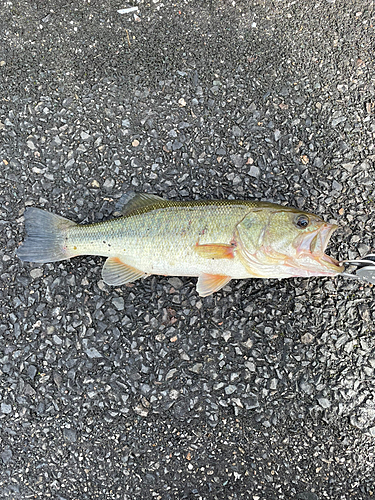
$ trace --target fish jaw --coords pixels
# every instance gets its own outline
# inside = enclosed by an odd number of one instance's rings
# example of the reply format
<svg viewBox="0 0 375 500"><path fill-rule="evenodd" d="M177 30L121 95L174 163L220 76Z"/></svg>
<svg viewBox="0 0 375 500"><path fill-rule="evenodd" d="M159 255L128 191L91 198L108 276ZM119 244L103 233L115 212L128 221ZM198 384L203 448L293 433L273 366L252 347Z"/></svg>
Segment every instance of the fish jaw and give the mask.
<svg viewBox="0 0 375 500"><path fill-rule="evenodd" d="M303 276L310 267L311 276L317 276L321 275L326 276L331 276L339 274L345 269L337 260L325 253L326 248L333 233L338 227L336 224L322 223L322 225L315 231L298 238L296 244L296 249L297 259L293 259L294 263L293 267L300 265L304 272Z"/></svg>

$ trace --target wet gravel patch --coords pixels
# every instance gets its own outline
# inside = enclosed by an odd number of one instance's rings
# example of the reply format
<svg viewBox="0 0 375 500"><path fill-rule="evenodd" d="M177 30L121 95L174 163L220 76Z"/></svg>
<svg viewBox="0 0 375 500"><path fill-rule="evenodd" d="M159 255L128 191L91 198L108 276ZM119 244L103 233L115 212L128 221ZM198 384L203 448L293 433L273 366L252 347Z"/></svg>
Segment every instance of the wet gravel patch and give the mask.
<svg viewBox="0 0 375 500"><path fill-rule="evenodd" d="M194 279L156 276L121 288L107 287L101 280L102 259L91 257L42 266L19 262L14 253L23 236L24 206L38 206L83 223L108 219L124 191L152 192L170 199L255 198L297 206L341 225L333 237L329 253L340 258L356 258L374 249L374 123L373 8L368 2L318 1L314 7L307 3L269 2L180 2L135 2L137 13L118 14L124 6L112 0L106 3L8 2L0 8L4 29L0 55L0 372L0 489L3 498L143 498L358 499L369 499L375 494L374 467L375 411L373 286L337 278L233 281L212 297L198 298Z"/></svg>

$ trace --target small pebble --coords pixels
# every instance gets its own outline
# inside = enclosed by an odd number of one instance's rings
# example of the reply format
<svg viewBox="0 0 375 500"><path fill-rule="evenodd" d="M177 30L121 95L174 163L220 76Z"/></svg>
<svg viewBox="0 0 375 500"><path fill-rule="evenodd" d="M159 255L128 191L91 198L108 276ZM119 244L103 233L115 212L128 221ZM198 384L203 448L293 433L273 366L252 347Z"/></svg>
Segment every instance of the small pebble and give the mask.
<svg viewBox="0 0 375 500"><path fill-rule="evenodd" d="M43 276L43 270L42 268L38 268L30 271L30 276L34 279L35 279L39 278Z"/></svg>

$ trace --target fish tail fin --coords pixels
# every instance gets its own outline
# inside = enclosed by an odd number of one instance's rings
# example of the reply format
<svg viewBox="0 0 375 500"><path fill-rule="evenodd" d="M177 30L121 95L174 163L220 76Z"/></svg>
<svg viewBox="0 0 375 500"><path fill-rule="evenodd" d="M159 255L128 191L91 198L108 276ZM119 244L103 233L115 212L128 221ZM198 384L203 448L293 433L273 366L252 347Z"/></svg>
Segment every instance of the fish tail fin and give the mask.
<svg viewBox="0 0 375 500"><path fill-rule="evenodd" d="M66 250L66 230L77 225L74 222L62 217L34 207L28 207L25 212L25 228L27 236L22 245L18 248L17 253L18 257L24 261L40 263L59 261L67 259L73 256Z"/></svg>

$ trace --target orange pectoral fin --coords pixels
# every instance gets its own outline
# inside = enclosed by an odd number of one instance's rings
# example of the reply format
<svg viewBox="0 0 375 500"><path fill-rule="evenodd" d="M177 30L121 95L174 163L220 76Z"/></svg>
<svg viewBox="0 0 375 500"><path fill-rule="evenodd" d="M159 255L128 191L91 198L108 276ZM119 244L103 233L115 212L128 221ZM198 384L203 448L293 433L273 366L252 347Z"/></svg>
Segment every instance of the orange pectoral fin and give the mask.
<svg viewBox="0 0 375 500"><path fill-rule="evenodd" d="M221 244L205 244L201 245L196 243L194 250L198 255L204 258L211 259L234 259L234 253L235 245Z"/></svg>
<svg viewBox="0 0 375 500"><path fill-rule="evenodd" d="M199 276L196 288L198 293L201 297L205 297L221 289L231 280L231 276L221 275L215 275L203 273L203 274Z"/></svg>

